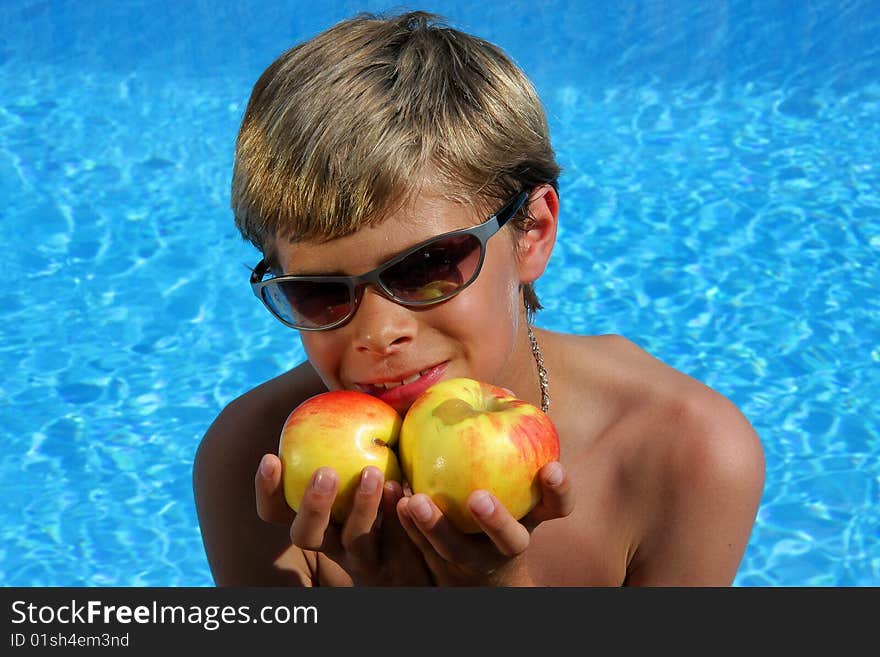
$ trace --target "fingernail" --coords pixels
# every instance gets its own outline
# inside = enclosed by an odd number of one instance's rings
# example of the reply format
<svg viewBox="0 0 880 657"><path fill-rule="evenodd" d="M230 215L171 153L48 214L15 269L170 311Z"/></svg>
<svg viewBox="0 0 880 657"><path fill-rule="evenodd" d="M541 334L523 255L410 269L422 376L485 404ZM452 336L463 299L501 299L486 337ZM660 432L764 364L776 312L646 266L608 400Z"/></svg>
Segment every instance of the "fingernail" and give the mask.
<svg viewBox="0 0 880 657"><path fill-rule="evenodd" d="M260 462L259 469L260 475L265 479L271 478L273 469L269 462L268 455L264 455Z"/></svg>
<svg viewBox="0 0 880 657"><path fill-rule="evenodd" d="M430 520L432 513L429 503L421 497L417 496L413 496L409 501L408 508L412 516L419 522L426 522Z"/></svg>
<svg viewBox="0 0 880 657"><path fill-rule="evenodd" d="M334 486L334 476L332 472L324 468L320 468L313 474L312 486L315 491L322 493L330 492Z"/></svg>
<svg viewBox="0 0 880 657"><path fill-rule="evenodd" d="M360 482L360 489L362 493L373 494L378 488L381 477L381 473L377 470L369 466L362 471Z"/></svg>
<svg viewBox="0 0 880 657"><path fill-rule="evenodd" d="M471 497L469 501L469 508L476 516L487 517L495 510L495 505L489 493L485 491L476 491Z"/></svg>
<svg viewBox="0 0 880 657"><path fill-rule="evenodd" d="M558 486L562 481L564 477L564 473L561 465L557 462L553 462L548 465L545 480L548 485L553 486Z"/></svg>

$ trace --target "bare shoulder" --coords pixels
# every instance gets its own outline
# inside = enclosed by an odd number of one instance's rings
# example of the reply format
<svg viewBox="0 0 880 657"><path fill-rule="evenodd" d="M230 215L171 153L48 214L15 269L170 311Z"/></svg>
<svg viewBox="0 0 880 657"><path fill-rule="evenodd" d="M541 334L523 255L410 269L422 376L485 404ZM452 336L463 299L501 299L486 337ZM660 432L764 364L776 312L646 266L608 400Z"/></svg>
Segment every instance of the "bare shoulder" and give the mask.
<svg viewBox="0 0 880 657"><path fill-rule="evenodd" d="M596 397L610 413L609 421L623 420L627 417L664 419L664 424L690 430L687 435L697 434L706 438L707 430L713 436L724 433L728 440L734 434L741 436L738 442L753 443L756 437L752 426L742 413L727 397L691 376L668 365L631 341L619 335L583 336L556 334L555 355L558 365L566 370L564 395L581 403L580 395L585 391Z"/></svg>
<svg viewBox="0 0 880 657"><path fill-rule="evenodd" d="M564 393L567 407L600 419L590 432L596 437L585 463L601 459L613 483L619 511L633 519L627 578L629 584L670 585L726 585L732 582L746 548L763 491L765 471L764 454L760 440L748 419L730 399L696 379L664 363L634 343L620 336L560 336L556 348L569 354L565 361L573 376Z"/></svg>
<svg viewBox="0 0 880 657"><path fill-rule="evenodd" d="M196 458L197 466L217 461L234 463L241 456L249 453L256 456L257 461L251 465L255 467L262 455L268 451L275 451L282 426L289 413L305 399L326 389L309 363L305 362L289 371L256 387L230 402L221 412L210 426L201 443Z"/></svg>
<svg viewBox="0 0 880 657"><path fill-rule="evenodd" d="M631 384L643 399L634 416L644 431L637 434L641 444L640 476L652 484L653 491L644 490L646 515L642 517L641 533L628 573L628 583L648 585L730 585L733 581L746 548L763 491L765 472L764 452L759 438L747 418L726 396L691 377L663 363L631 343L614 339L612 348L642 376Z"/></svg>
<svg viewBox="0 0 880 657"><path fill-rule="evenodd" d="M620 336L596 336L604 357L599 366L607 368L607 380L615 388L634 419L655 426L656 445L670 460L666 464L678 466L663 470L674 476L691 471L692 466L699 465L712 468L714 475L722 475L718 468L728 468L739 481L744 473L737 471L744 467L749 471L758 464L763 478L763 450L753 426L737 406L726 396L696 379L666 364L634 343Z"/></svg>
<svg viewBox="0 0 880 657"><path fill-rule="evenodd" d="M256 514L254 479L260 460L264 454L277 452L279 435L286 417L301 401L324 390L322 382L309 364L305 363L249 391L228 404L209 427L198 448L193 466L193 483L196 506L205 549L215 580L219 584L269 584L298 583L295 564L292 572L287 572L276 563L290 557L285 553L290 544L287 528L266 524Z"/></svg>

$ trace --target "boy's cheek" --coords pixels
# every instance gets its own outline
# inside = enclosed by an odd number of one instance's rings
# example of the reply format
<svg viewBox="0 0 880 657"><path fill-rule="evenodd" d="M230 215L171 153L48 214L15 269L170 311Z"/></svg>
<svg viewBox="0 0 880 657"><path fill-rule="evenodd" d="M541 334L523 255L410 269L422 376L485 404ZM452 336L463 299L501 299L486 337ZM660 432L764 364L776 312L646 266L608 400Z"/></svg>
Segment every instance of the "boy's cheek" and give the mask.
<svg viewBox="0 0 880 657"><path fill-rule="evenodd" d="M342 346L335 345L319 332L301 332L301 338L306 356L328 390L343 389L341 382L338 378L339 363L341 362L340 356L343 352Z"/></svg>

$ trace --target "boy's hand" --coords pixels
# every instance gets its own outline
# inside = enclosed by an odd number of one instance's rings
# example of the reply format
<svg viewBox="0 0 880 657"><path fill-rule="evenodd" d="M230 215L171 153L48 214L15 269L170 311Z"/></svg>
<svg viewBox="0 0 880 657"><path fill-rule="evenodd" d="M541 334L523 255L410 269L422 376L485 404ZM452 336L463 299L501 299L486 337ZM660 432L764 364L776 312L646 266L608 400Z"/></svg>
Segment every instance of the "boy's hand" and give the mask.
<svg viewBox="0 0 880 657"><path fill-rule="evenodd" d="M338 477L332 468L320 468L316 471L296 513L288 506L283 494L280 459L271 453L263 457L255 482L258 515L265 521L290 525L291 543L303 549L322 552L342 566L350 575L355 585L432 585L433 581L424 559L403 529L396 513L396 505L404 495L399 483L391 481L384 483L381 471L371 466L364 469L351 511L342 528L330 523L330 511L338 489Z"/></svg>
<svg viewBox="0 0 880 657"><path fill-rule="evenodd" d="M543 521L567 516L573 509L574 500L567 475L559 463L554 462L544 466L538 474L543 496L538 505L519 522L488 491L475 491L468 497L468 507L485 534L465 534L456 529L427 495L417 494L399 501L397 507L401 523L409 536L422 552L438 584L474 586L484 585L505 586L528 586L533 584L525 565L523 556L529 544L531 531Z"/></svg>

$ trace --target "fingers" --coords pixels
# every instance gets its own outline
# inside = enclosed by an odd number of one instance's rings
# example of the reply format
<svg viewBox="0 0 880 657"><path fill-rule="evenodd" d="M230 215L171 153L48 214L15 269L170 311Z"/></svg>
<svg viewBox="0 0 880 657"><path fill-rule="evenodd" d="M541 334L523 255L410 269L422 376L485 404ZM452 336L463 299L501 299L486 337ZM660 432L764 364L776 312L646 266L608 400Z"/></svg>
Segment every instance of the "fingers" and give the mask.
<svg viewBox="0 0 880 657"><path fill-rule="evenodd" d="M330 525L330 513L338 488L338 476L332 468L322 467L316 470L309 485L304 494L299 509L291 526L290 534L293 544L304 549L323 551L332 550L337 546L325 543L325 534L329 534L328 529Z"/></svg>
<svg viewBox="0 0 880 657"><path fill-rule="evenodd" d="M556 461L545 465L538 474L541 491L541 499L534 509L519 521L488 491L480 490L472 492L467 501L467 506L474 519L495 547L498 557L511 558L520 554L528 548L530 541L530 532L543 521L568 516L573 509L574 499L569 478L563 467ZM474 564L487 562L487 552L454 528L427 495L416 494L398 503L401 522L413 542L424 552L428 546L447 561Z"/></svg>
<svg viewBox="0 0 880 657"><path fill-rule="evenodd" d="M386 483L386 489L383 493L382 508L382 542L381 547L385 559L389 564L393 582L419 583L423 585L431 585L436 583L433 579L423 549L409 538L410 534L421 536L420 532L410 523L410 533L404 526L397 509L404 496L403 487L397 482L391 481ZM429 546L425 538L421 537L426 550ZM436 555L432 555L434 559L439 560Z"/></svg>
<svg viewBox="0 0 880 657"><path fill-rule="evenodd" d="M427 555L435 550L427 534L431 532L438 519L440 514L429 498L424 495L403 496L397 503L398 517L405 532L422 553Z"/></svg>
<svg viewBox="0 0 880 657"><path fill-rule="evenodd" d="M290 537L293 544L303 549L321 552L342 566L356 583L382 583L417 582L423 584L432 584L431 576L420 553L409 540L397 517L396 506L404 494L400 483L391 481L385 482L381 471L377 467L369 466L361 472L357 487L351 496L351 507L341 528L333 522L331 511L340 491L339 477L333 469L325 467L316 470L294 516L290 529Z"/></svg>
<svg viewBox="0 0 880 657"><path fill-rule="evenodd" d="M456 529L427 495L417 494L403 500L398 505L402 525L411 539L428 559L434 553L447 562L459 564L474 571L488 570L523 552L528 547L530 538L528 530L516 521L497 499L485 491L475 491L468 497L468 506L485 535L468 535Z"/></svg>
<svg viewBox="0 0 880 657"><path fill-rule="evenodd" d="M302 500L299 513L294 512L286 502L281 482L282 470L280 459L275 454L266 454L262 459L255 478L255 487L258 516L265 521L290 526L290 534L292 542L299 547L306 549L335 548L338 542L334 535L326 536L330 510L335 497L338 484L335 472L328 468L323 468L316 472Z"/></svg>
<svg viewBox="0 0 880 657"><path fill-rule="evenodd" d="M450 550L446 549L440 555L422 529L424 526L429 533L439 517L439 512L427 496L405 496L400 498L397 503L397 517L403 530L422 555L425 560L435 569L439 567L443 561L454 561ZM422 497L427 499L426 507L423 503ZM412 504L413 497L417 497L415 505ZM434 539L439 542L439 537Z"/></svg>
<svg viewBox="0 0 880 657"><path fill-rule="evenodd" d="M330 512L339 488L338 475L330 468L318 468L292 522L290 532L292 543L304 549L321 551L344 560L353 571L369 572L379 564L390 541L401 542L405 535L433 567L443 561L452 564L460 564L473 571L487 571L523 553L529 545L531 530L543 521L568 516L573 509L574 500L568 475L557 461L543 467L538 475L542 495L538 505L520 521L516 520L492 494L483 490L474 491L468 498L467 506L484 535L467 535L458 530L426 494L414 494L408 497L398 482L383 482L382 472L373 467L364 468L354 497L351 510L341 531L330 523ZM261 518L277 520L292 515L283 498L280 462L274 455L265 455L256 481L258 509Z"/></svg>
<svg viewBox="0 0 880 657"><path fill-rule="evenodd" d="M547 464L539 471L538 476L541 489L541 498L538 504L526 517L522 519L522 523L531 530L542 522L553 519L566 517L572 512L574 505L574 497L569 478L567 473L559 462L554 461Z"/></svg>
<svg viewBox="0 0 880 657"><path fill-rule="evenodd" d="M372 567L378 562L378 549L374 531L383 494L384 479L381 471L372 465L362 470L358 486L353 498L352 508L345 522L341 536L341 544L353 568L361 570Z"/></svg>
<svg viewBox="0 0 880 657"><path fill-rule="evenodd" d="M384 483L380 511L380 517L383 540L383 544L387 544L394 545L400 542L404 542L406 538L406 533L403 528L398 517L397 508L399 500L404 497L404 492L400 483L395 481L389 481Z"/></svg>
<svg viewBox="0 0 880 657"><path fill-rule="evenodd" d="M496 498L485 490L476 490L468 497L467 504L468 508L479 525L492 541L500 553L509 558L520 554L526 550L530 541L530 534L527 528L518 522Z"/></svg>
<svg viewBox="0 0 880 657"><path fill-rule="evenodd" d="M288 505L285 499L281 482L281 461L275 454L265 454L262 459L255 477L255 492L258 517L267 522L289 525L293 522L294 512Z"/></svg>

